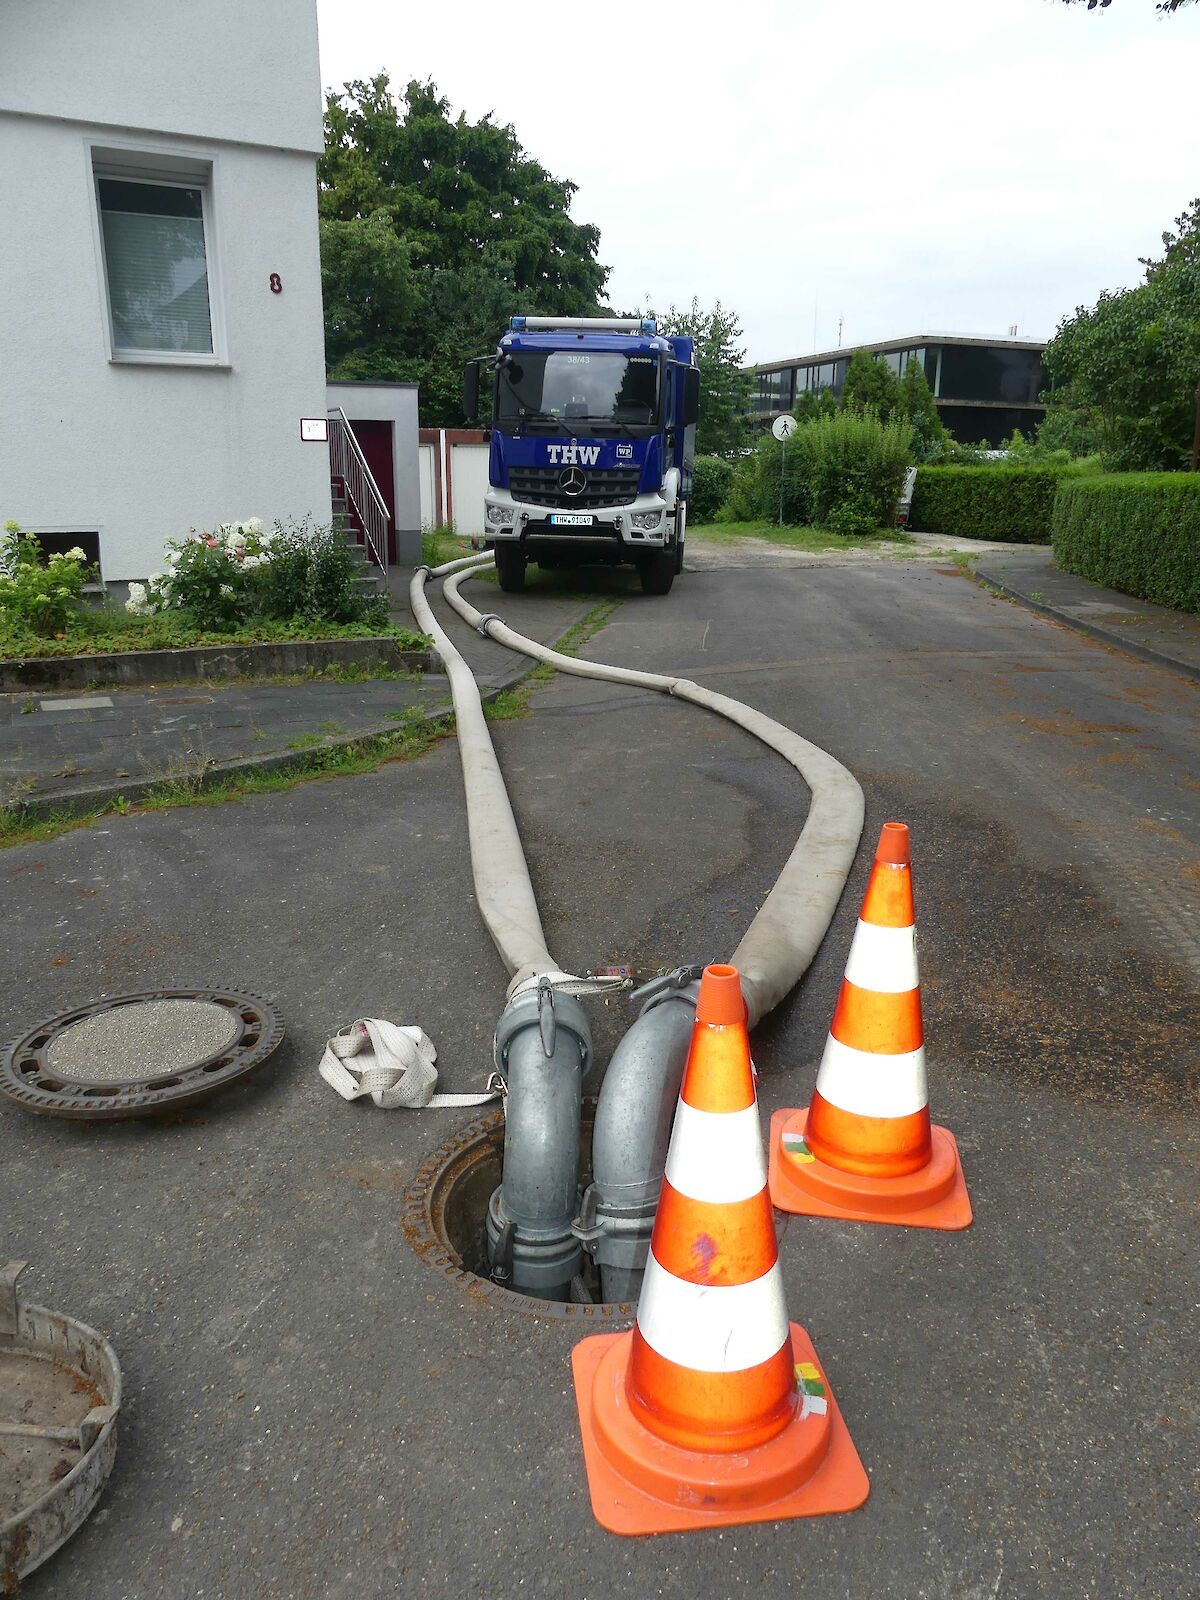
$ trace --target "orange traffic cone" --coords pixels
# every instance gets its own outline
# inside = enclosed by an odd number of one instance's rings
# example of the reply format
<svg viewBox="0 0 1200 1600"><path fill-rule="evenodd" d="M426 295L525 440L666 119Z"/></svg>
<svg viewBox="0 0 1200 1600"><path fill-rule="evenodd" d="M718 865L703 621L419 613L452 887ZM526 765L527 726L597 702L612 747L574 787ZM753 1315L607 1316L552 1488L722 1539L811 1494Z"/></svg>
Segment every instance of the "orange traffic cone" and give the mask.
<svg viewBox="0 0 1200 1600"><path fill-rule="evenodd" d="M956 1143L949 1130L930 1124L915 934L908 829L903 823L884 824L812 1100L807 1110L783 1110L771 1118L770 1195L775 1207L788 1212L952 1230L967 1228L973 1218Z"/></svg>
<svg viewBox="0 0 1200 1600"><path fill-rule="evenodd" d="M868 1480L804 1329L788 1322L769 1201L740 980L732 966L710 966L703 974L691 1049L681 1089L635 1328L629 1333L586 1338L572 1351L575 1385L593 1512L603 1527L620 1534L654 1533L773 1520L855 1509L868 1498Z"/></svg>

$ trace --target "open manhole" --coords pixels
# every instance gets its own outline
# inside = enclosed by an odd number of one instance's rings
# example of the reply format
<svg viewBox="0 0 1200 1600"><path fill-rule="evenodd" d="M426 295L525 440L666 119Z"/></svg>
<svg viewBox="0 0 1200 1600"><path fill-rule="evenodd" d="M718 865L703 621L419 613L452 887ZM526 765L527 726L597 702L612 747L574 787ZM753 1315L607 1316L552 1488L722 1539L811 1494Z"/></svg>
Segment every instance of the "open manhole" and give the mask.
<svg viewBox="0 0 1200 1600"><path fill-rule="evenodd" d="M29 1111L65 1118L103 1120L150 1115L202 1099L259 1067L280 1044L285 1032L276 1008L256 996L234 991L193 989L150 991L112 997L60 1014L30 1031L0 1055L0 1091Z"/></svg>
<svg viewBox="0 0 1200 1600"><path fill-rule="evenodd" d="M406 1237L420 1257L468 1293L493 1309L518 1311L548 1319L600 1323L632 1318L637 1307L631 1302L601 1302L598 1272L586 1254L583 1276L576 1288L586 1299L563 1302L546 1300L516 1292L493 1282L488 1275L486 1220L489 1198L501 1180L504 1139L503 1112L492 1111L474 1120L421 1163L407 1192L402 1220ZM585 1102L581 1130L581 1186L591 1181L590 1158L595 1102Z"/></svg>

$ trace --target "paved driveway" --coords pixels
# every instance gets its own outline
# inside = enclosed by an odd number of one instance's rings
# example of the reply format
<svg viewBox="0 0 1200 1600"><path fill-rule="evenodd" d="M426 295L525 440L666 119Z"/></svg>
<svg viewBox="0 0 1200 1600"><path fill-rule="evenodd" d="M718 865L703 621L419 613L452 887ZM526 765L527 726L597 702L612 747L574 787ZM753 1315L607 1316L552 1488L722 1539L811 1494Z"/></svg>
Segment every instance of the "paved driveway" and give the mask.
<svg viewBox="0 0 1200 1600"><path fill-rule="evenodd" d="M314 1073L325 1033L364 1012L420 1022L438 1043L446 1088L480 1086L505 978L472 904L456 753L449 740L418 762L222 807L132 816L0 855L4 913L0 1032L107 991L153 985L239 982L279 1001L291 1040L261 1081L160 1126L75 1127L0 1111L5 1252L30 1258L34 1297L110 1329L129 1383L119 1462L101 1511L28 1589L29 1594L212 1600L377 1596L808 1597L812 1600L968 1600L1195 1595L1195 1253L1198 798L1196 689L1182 680L1111 652L922 561L856 566L687 573L665 601L630 596L587 653L636 666L671 667L761 706L846 760L867 791L869 836L891 816L911 823L934 1112L958 1134L976 1210L975 1227L957 1236L791 1219L780 1246L791 1312L813 1335L873 1483L868 1505L849 1517L627 1543L600 1532L589 1513L569 1376L570 1329L484 1310L411 1254L398 1225L405 1184L462 1113L384 1114L337 1101ZM780 867L804 818L804 792L787 766L741 733L680 703L562 679L539 690L528 718L495 726L553 947L566 966L629 958L643 968L728 953ZM811 974L755 1037L765 1111L808 1098L865 877L866 851ZM624 1020L617 1005L594 1012L599 1046L610 1049Z"/></svg>

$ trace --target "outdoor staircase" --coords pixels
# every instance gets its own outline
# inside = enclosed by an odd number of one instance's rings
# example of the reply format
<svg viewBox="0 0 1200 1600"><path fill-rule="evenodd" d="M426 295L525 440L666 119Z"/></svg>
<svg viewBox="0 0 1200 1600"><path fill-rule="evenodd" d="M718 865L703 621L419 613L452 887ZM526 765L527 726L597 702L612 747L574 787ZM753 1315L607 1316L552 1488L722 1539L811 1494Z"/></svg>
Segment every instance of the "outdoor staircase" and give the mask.
<svg viewBox="0 0 1200 1600"><path fill-rule="evenodd" d="M332 495L333 527L340 531L354 556L359 569L354 580L356 586L366 595L389 595L388 586L383 571L371 560L361 533L355 528L343 487L339 479L333 478L331 482Z"/></svg>

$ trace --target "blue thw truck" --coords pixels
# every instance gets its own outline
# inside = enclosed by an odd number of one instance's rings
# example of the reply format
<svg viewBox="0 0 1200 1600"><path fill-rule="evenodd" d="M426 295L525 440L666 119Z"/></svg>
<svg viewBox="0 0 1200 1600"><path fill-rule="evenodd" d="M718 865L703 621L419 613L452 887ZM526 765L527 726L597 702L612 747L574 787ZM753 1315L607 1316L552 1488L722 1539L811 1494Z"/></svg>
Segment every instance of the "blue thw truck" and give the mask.
<svg viewBox="0 0 1200 1600"><path fill-rule="evenodd" d="M528 562L547 568L586 564L635 565L645 594L666 595L682 566L700 393L693 339L659 334L653 319L513 317L494 354L467 363L462 404L468 418L476 417L487 385L491 400L489 482L485 500L485 544L494 551L500 587L511 593L523 587Z"/></svg>

